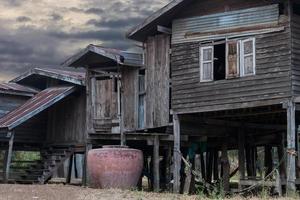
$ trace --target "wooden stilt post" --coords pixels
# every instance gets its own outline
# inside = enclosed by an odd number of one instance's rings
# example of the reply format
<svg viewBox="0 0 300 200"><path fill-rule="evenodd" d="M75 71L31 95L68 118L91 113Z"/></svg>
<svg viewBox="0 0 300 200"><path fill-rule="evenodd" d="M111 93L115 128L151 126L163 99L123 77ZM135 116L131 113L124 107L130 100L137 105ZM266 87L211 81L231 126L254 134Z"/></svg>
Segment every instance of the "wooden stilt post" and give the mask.
<svg viewBox="0 0 300 200"><path fill-rule="evenodd" d="M166 187L169 192L171 188L169 187L171 180L171 176L172 170L171 172L172 158L172 150L171 146L169 146L167 147L166 158L165 156L166 162Z"/></svg>
<svg viewBox="0 0 300 200"><path fill-rule="evenodd" d="M180 143L180 120L177 114L174 114L173 116L173 120L174 138L174 154L173 152L174 158L174 162L173 179L174 177L173 192L175 193L179 193L180 191L180 176L181 162Z"/></svg>
<svg viewBox="0 0 300 200"><path fill-rule="evenodd" d="M238 142L239 140L238 145L239 151L238 153L239 167L240 180L246 179L245 178L245 148L244 150L245 144L245 134L243 130L241 128L239 131L238 138ZM239 189L242 189L241 185L239 185Z"/></svg>
<svg viewBox="0 0 300 200"><path fill-rule="evenodd" d="M285 179L286 177L286 164L284 156L284 148L281 146L279 146L278 149L278 157L280 162L281 160L280 166L279 164L279 169L281 178Z"/></svg>
<svg viewBox="0 0 300 200"><path fill-rule="evenodd" d="M153 163L152 161L153 167L153 173L154 179L153 184L155 193L160 191L160 164L159 147L159 136L156 135L154 138L153 156Z"/></svg>
<svg viewBox="0 0 300 200"><path fill-rule="evenodd" d="M223 175L222 177L223 181L223 187L225 192L229 192L230 188L230 184L229 186L230 180L230 166L229 162L227 149L228 147L227 148L227 143L223 143L222 148L222 159Z"/></svg>
<svg viewBox="0 0 300 200"><path fill-rule="evenodd" d="M78 178L78 174L77 163L77 157L75 153L74 154L74 173L76 180Z"/></svg>
<svg viewBox="0 0 300 200"><path fill-rule="evenodd" d="M213 163L213 151L209 149L208 150L206 154L206 179L207 182L210 183L212 182Z"/></svg>
<svg viewBox="0 0 300 200"><path fill-rule="evenodd" d="M66 180L66 183L69 184L71 183L72 171L73 166L73 162L74 154L72 154L69 159L68 168L68 172Z"/></svg>
<svg viewBox="0 0 300 200"><path fill-rule="evenodd" d="M14 132L9 132L8 135L10 136L7 152L5 154L5 161L3 177L4 183L7 183L9 178L10 167L12 155L13 149L14 136Z"/></svg>
<svg viewBox="0 0 300 200"><path fill-rule="evenodd" d="M219 162L218 164L219 158L219 152L216 148L213 152L213 169L214 167L213 174L213 178L216 182L219 178Z"/></svg>
<svg viewBox="0 0 300 200"><path fill-rule="evenodd" d="M272 171L273 162L272 159L272 147L268 145L266 146L265 147L265 167L266 171L265 174L266 176L270 174Z"/></svg>
<svg viewBox="0 0 300 200"><path fill-rule="evenodd" d="M296 170L295 168L296 164L296 160L295 158L296 154L295 143L296 145L295 137L296 133L295 120L295 103L291 101L288 102L287 111L287 159L287 192L296 190L295 184L296 174Z"/></svg>
<svg viewBox="0 0 300 200"><path fill-rule="evenodd" d="M87 157L88 151L92 149L92 144L86 144L85 154L84 159L83 174L82 181L83 186L87 186L88 184L89 175L87 167Z"/></svg>
<svg viewBox="0 0 300 200"><path fill-rule="evenodd" d="M183 189L183 193L185 194L189 194L190 190L192 175L192 169L188 166L186 166L186 168L185 172L186 176ZM187 158L186 160L189 161L189 157L187 155L186 159Z"/></svg>

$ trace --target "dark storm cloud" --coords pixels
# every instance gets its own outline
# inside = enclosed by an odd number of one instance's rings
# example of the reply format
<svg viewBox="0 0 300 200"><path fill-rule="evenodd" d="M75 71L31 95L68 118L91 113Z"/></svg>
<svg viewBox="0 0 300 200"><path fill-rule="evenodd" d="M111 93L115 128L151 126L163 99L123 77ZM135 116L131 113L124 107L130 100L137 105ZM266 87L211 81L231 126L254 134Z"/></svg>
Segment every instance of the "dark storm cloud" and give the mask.
<svg viewBox="0 0 300 200"><path fill-rule="evenodd" d="M95 14L99 15L105 12L104 11L104 10L100 8L90 8L83 11L88 14Z"/></svg>
<svg viewBox="0 0 300 200"><path fill-rule="evenodd" d="M131 18L113 19L103 20L99 20L93 19L88 21L87 24L88 25L95 25L93 26L104 28L102 27L109 28L114 28L127 27L132 26L141 22L144 19L141 17L133 17Z"/></svg>
<svg viewBox="0 0 300 200"><path fill-rule="evenodd" d="M59 39L72 39L91 40L97 40L101 41L110 40L115 41L113 40L124 38L125 40L125 36L123 32L119 30L113 30L107 29L109 30L98 30L79 32L73 32L69 33L65 32L52 32L46 33L50 36Z"/></svg>
<svg viewBox="0 0 300 200"><path fill-rule="evenodd" d="M31 21L31 18L26 16L21 16L17 17L16 21L19 22L27 22Z"/></svg>
<svg viewBox="0 0 300 200"><path fill-rule="evenodd" d="M125 34L131 27L140 23L155 10L153 6L161 1L167 2L169 0L132 0L128 1L114 0L109 1L99 0L88 0L83 3L67 9L68 12L76 12L88 16L88 22L79 27L64 23L65 16L64 13L54 9L53 12L45 13L45 16L54 21L61 21L58 24L64 27L52 29L50 26L23 26L13 30L8 30L4 27L5 22L1 21L0 26L0 72L9 75L13 74L17 75L33 67L39 66L57 66L80 49L75 48L70 50L66 50L69 44L80 44L80 48L85 48L88 44L92 43L114 48L125 50L134 48L134 45L129 41L125 39ZM34 15L32 16L20 16L16 18L16 22L21 23L34 21ZM23 0L14 0L7 3L11 6L21 6Z"/></svg>
<svg viewBox="0 0 300 200"><path fill-rule="evenodd" d="M51 14L50 16L53 21L58 21L63 19L63 16L59 14L55 13Z"/></svg>

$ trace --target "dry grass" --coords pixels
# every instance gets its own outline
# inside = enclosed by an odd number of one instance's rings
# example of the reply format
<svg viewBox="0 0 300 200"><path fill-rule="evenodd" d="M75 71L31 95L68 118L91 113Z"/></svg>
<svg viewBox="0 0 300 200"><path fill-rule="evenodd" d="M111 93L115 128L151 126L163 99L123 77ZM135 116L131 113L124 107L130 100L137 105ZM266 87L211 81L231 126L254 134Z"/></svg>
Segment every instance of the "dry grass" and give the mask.
<svg viewBox="0 0 300 200"><path fill-rule="evenodd" d="M122 200L120 199L129 200L188 200L197 200L204 199L199 196L191 196L168 194L161 194L144 192L132 191L110 190L102 190L86 188L75 186L53 185L0 185L0 200ZM236 197L231 200L238 200L244 198ZM260 198L246 198L255 200L262 199ZM292 198L283 198L279 200L286 200Z"/></svg>

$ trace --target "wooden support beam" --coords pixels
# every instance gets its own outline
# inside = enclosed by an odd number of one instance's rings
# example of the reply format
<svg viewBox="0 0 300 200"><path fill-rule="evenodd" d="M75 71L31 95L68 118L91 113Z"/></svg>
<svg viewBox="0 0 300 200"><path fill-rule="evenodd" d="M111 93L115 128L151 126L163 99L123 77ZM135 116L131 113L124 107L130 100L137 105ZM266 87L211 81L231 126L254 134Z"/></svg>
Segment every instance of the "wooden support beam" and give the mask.
<svg viewBox="0 0 300 200"><path fill-rule="evenodd" d="M68 168L68 172L66 180L66 183L69 184L71 183L72 171L73 166L73 162L74 154L72 154L69 159Z"/></svg>
<svg viewBox="0 0 300 200"><path fill-rule="evenodd" d="M93 149L92 148L92 144L86 144L85 151L84 159L83 168L82 184L83 186L87 186L89 181L89 173L87 167L87 157L89 150Z"/></svg>
<svg viewBox="0 0 300 200"><path fill-rule="evenodd" d="M265 159L264 157L265 165L265 170L266 168L265 174L266 176L270 174L272 172L273 168L272 152L272 147L268 145L267 145L263 148L265 148Z"/></svg>
<svg viewBox="0 0 300 200"><path fill-rule="evenodd" d="M240 181L244 179L245 179L245 134L243 130L241 129L240 128L238 135L238 149L239 149L238 153L239 167ZM239 189L241 189L241 185L239 183Z"/></svg>
<svg viewBox="0 0 300 200"><path fill-rule="evenodd" d="M12 155L13 149L14 136L14 132L9 132L10 138L8 144L8 149L6 150L5 157L4 161L5 161L4 165L3 178L4 183L7 183L9 178L10 167Z"/></svg>
<svg viewBox="0 0 300 200"><path fill-rule="evenodd" d="M295 103L291 101L289 101L287 105L287 154L287 192L292 191L294 192L296 189L295 183L296 177L296 168L295 170L296 164L296 158L295 160L296 154L296 141L295 134L296 136L295 117Z"/></svg>
<svg viewBox="0 0 300 200"><path fill-rule="evenodd" d="M75 152L74 154L74 173L76 180L78 177L78 171L77 166L78 168L77 163L77 157Z"/></svg>
<svg viewBox="0 0 300 200"><path fill-rule="evenodd" d="M157 31L162 33L170 35L171 33L172 35L172 29L162 26L158 25L157 27Z"/></svg>
<svg viewBox="0 0 300 200"><path fill-rule="evenodd" d="M215 181L219 180L219 165L217 164L219 164L218 160L219 162L219 151L216 149L214 149L213 152L213 178Z"/></svg>
<svg viewBox="0 0 300 200"><path fill-rule="evenodd" d="M185 171L185 180L183 189L183 193L185 194L189 194L190 190L192 175L192 168L191 170L192 165L191 163L191 166L187 166L186 164L185 168L186 166ZM190 161L189 157L187 156L186 155L186 160L189 161Z"/></svg>
<svg viewBox="0 0 300 200"><path fill-rule="evenodd" d="M174 114L173 117L173 129L174 137L174 151L173 155L174 163L173 177L174 181L173 186L173 192L175 193L179 193L180 191L180 176L181 162L180 143L180 120L177 114Z"/></svg>
<svg viewBox="0 0 300 200"><path fill-rule="evenodd" d="M212 150L208 150L206 153L206 181L209 183L213 182L212 181L213 164L213 152Z"/></svg>
<svg viewBox="0 0 300 200"><path fill-rule="evenodd" d="M226 141L224 144L223 142L222 149L222 159L221 163L222 161L223 174L222 178L223 182L223 187L225 192L229 192L230 190L230 165L228 157L228 151L227 153L228 147Z"/></svg>
<svg viewBox="0 0 300 200"><path fill-rule="evenodd" d="M171 172L172 158L172 150L171 146L168 146L167 149L165 157L166 166L164 167L166 167L165 171L166 169L165 175L166 173L166 185L167 191L170 191L171 187L170 189L169 185L171 181L171 176L172 170Z"/></svg>
<svg viewBox="0 0 300 200"><path fill-rule="evenodd" d="M154 142L153 151L153 174L154 178L153 183L155 193L160 191L160 163L159 146L159 136L155 136L154 139L153 144Z"/></svg>

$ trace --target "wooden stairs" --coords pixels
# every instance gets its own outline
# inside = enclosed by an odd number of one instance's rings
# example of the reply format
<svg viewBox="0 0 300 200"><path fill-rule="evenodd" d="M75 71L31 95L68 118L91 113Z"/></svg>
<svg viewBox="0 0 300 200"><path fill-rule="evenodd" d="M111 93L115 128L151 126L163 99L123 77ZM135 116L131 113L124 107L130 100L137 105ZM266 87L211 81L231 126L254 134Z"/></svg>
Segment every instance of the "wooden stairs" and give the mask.
<svg viewBox="0 0 300 200"><path fill-rule="evenodd" d="M32 184L44 184L48 182L59 167L63 166L64 162L71 157L74 153L74 149L71 147L55 147L51 146L46 148L41 151L41 159L30 163L27 167L23 167L13 170L12 168L9 179L9 183Z"/></svg>

